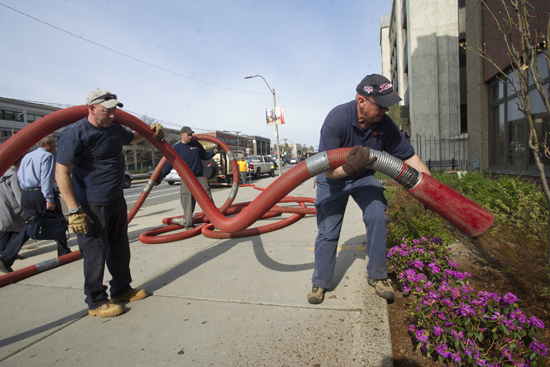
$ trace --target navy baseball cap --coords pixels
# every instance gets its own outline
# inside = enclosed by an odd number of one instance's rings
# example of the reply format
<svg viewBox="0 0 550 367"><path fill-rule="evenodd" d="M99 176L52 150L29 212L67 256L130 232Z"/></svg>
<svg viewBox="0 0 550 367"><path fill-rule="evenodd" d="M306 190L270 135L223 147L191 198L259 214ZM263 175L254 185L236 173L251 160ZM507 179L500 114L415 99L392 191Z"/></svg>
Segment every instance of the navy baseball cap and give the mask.
<svg viewBox="0 0 550 367"><path fill-rule="evenodd" d="M359 84L356 89L357 93L366 96L372 96L376 102L385 107L389 107L403 100L394 92L392 83L388 79L381 75L377 74L372 74L365 77Z"/></svg>

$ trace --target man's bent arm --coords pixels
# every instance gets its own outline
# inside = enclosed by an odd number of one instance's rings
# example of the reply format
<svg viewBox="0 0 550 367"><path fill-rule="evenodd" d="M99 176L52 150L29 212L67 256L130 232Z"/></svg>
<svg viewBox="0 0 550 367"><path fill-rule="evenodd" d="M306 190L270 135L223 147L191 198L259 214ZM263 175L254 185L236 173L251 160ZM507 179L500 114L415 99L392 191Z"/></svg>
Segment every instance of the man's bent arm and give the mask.
<svg viewBox="0 0 550 367"><path fill-rule="evenodd" d="M408 165L416 169L417 171L426 173L427 175L431 175L431 174L428 168L420 158L415 154L410 158L404 161ZM341 166L337 168L329 170L324 172L325 177L332 179L338 179L346 177L347 175Z"/></svg>
<svg viewBox="0 0 550 367"><path fill-rule="evenodd" d="M67 165L59 163L56 163L56 171L55 175L58 186L61 194L69 210L72 210L78 207L79 205L75 198L74 191L71 178L71 173L74 166L72 165Z"/></svg>
<svg viewBox="0 0 550 367"><path fill-rule="evenodd" d="M145 139L142 135L135 131L132 131L134 136L130 144L138 143L144 140Z"/></svg>
<svg viewBox="0 0 550 367"><path fill-rule="evenodd" d="M427 175L431 175L430 171L423 161L419 158L417 154L414 154L412 157L404 161L406 164L414 168L421 173L423 172L427 174Z"/></svg>

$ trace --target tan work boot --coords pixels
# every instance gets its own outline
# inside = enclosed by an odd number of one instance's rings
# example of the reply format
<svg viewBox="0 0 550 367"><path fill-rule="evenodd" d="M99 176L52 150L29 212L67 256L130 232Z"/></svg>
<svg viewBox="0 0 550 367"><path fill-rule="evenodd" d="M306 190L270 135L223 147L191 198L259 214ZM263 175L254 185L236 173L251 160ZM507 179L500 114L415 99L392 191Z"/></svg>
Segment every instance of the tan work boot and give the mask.
<svg viewBox="0 0 550 367"><path fill-rule="evenodd" d="M394 298L394 292L392 287L389 283L387 278L385 279L374 279L369 276L367 276L368 280L368 284L375 288L375 290L376 294L382 298L389 300L393 300Z"/></svg>
<svg viewBox="0 0 550 367"><path fill-rule="evenodd" d="M98 308L89 310L89 315L92 316L98 316L102 318L107 318L114 317L123 313L123 309L122 306L109 303L105 303L99 307Z"/></svg>
<svg viewBox="0 0 550 367"><path fill-rule="evenodd" d="M131 289L129 290L123 294L117 297L111 298L111 303L117 303L127 301L131 301L129 302L140 300L145 298L149 295L145 289Z"/></svg>
<svg viewBox="0 0 550 367"><path fill-rule="evenodd" d="M326 289L318 287L317 286L313 284L312 289L308 292L307 299L310 304L319 304L323 302L324 298L324 294L326 291Z"/></svg>

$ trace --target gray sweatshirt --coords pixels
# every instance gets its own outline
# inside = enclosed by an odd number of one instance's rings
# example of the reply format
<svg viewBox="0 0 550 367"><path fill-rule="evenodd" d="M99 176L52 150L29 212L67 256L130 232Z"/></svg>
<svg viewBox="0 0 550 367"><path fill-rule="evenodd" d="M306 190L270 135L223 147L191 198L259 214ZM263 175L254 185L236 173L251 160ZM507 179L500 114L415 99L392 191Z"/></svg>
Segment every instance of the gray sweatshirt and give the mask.
<svg viewBox="0 0 550 367"><path fill-rule="evenodd" d="M0 179L0 231L7 232L19 232L25 228L25 222L21 207L21 190L17 178L17 170L12 165Z"/></svg>

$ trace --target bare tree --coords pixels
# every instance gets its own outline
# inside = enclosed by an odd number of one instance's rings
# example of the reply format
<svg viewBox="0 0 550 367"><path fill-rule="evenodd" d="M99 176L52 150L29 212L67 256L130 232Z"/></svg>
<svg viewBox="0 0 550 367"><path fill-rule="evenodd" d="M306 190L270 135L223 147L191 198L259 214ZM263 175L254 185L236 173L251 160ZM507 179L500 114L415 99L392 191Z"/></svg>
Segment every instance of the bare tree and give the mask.
<svg viewBox="0 0 550 367"><path fill-rule="evenodd" d="M518 97L517 107L524 115L529 125L529 145L537 168L539 172L544 192L550 209L550 192L546 178L543 159L546 151L548 155L548 146L545 139L540 142L531 108L530 89L534 85L543 102L546 109L546 114L550 119L550 104L548 92L548 84L544 84L544 80L539 69L539 61L543 60L542 65L546 62L547 75L550 75L550 60L548 51L550 32L549 14L539 12L538 8L533 5L534 0L494 0L490 5L488 0L482 0L483 5L494 21L502 37L501 41L506 49L510 62L505 66L495 60L485 44L481 50L475 50L464 45L465 48L477 54L489 62L498 72L498 77ZM550 237L547 260L550 264Z"/></svg>

